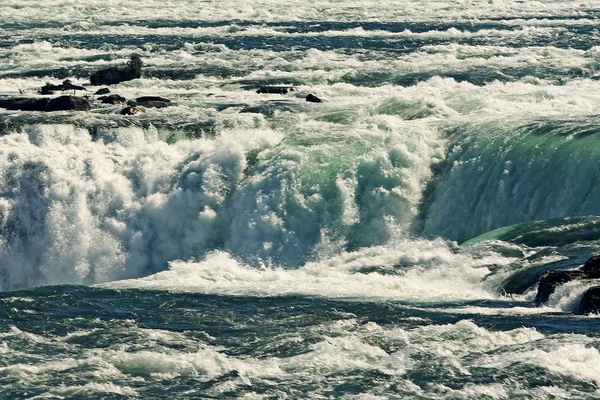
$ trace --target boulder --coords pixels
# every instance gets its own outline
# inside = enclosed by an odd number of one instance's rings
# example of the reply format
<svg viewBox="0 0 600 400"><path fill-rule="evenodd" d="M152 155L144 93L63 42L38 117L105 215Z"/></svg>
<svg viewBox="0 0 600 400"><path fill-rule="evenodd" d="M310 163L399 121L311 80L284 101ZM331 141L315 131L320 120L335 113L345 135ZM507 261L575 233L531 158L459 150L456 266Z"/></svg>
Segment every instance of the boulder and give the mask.
<svg viewBox="0 0 600 400"><path fill-rule="evenodd" d="M538 284L538 291L535 298L535 303L539 305L548 301L550 296L554 293L557 287L562 284L578 279L582 279L585 277L585 273L581 271L560 271L552 270L554 271L549 271L543 275Z"/></svg>
<svg viewBox="0 0 600 400"><path fill-rule="evenodd" d="M88 111L91 107L88 101L82 97L72 96L61 96L53 99L39 98L16 98L0 100L0 108L3 108L11 110L32 111L52 112L55 111Z"/></svg>
<svg viewBox="0 0 600 400"><path fill-rule="evenodd" d="M291 86L261 86L256 92L256 93L263 94L287 94L287 93L295 90L295 88Z"/></svg>
<svg viewBox="0 0 600 400"><path fill-rule="evenodd" d="M0 100L0 108L11 110L32 111L47 111L47 106L51 99L43 98L42 99L36 98L12 98L8 99L4 99Z"/></svg>
<svg viewBox="0 0 600 400"><path fill-rule="evenodd" d="M53 111L63 111L70 110L81 111L85 111L90 110L91 106L89 102L85 98L74 96L61 96L51 100L48 104L46 111L52 112Z"/></svg>
<svg viewBox="0 0 600 400"><path fill-rule="evenodd" d="M134 105L125 108L121 110L120 114L123 115L133 115L146 112L145 111L145 108L141 106Z"/></svg>
<svg viewBox="0 0 600 400"><path fill-rule="evenodd" d="M46 95L52 94L56 91L79 90L86 90L84 87L72 84L72 83L69 79L65 79L62 84L56 85L47 83L41 88L40 93Z"/></svg>
<svg viewBox="0 0 600 400"><path fill-rule="evenodd" d="M590 273L599 273L600 275L600 256L594 256L589 259L588 259L584 265L581 269L582 271Z"/></svg>
<svg viewBox="0 0 600 400"><path fill-rule="evenodd" d="M306 101L311 102L317 103L321 103L322 101L321 99L317 97L312 94L308 94L306 97Z"/></svg>
<svg viewBox="0 0 600 400"><path fill-rule="evenodd" d="M107 88L103 88L99 89L93 94L98 95L105 95L110 93L110 90Z"/></svg>
<svg viewBox="0 0 600 400"><path fill-rule="evenodd" d="M93 73L90 77L90 82L94 85L108 85L117 84L121 82L136 79L141 77L142 67L143 63L140 57L134 54L126 65L104 69Z"/></svg>
<svg viewBox="0 0 600 400"><path fill-rule="evenodd" d="M99 100L104 104L124 104L128 101L123 97L117 94L111 94L113 95L103 96L99 97L98 100Z"/></svg>
<svg viewBox="0 0 600 400"><path fill-rule="evenodd" d="M540 280L538 284L538 291L534 302L539 305L546 302L559 285L575 280L588 279L600 279L600 256L594 256L589 259L580 270L552 270L545 273Z"/></svg>
<svg viewBox="0 0 600 400"><path fill-rule="evenodd" d="M171 100L157 96L141 96L143 97L138 97L132 105L142 106L146 108L162 108L170 106Z"/></svg>
<svg viewBox="0 0 600 400"><path fill-rule="evenodd" d="M587 290L583 296L580 302L578 310L578 314L598 314L600 311L600 286L596 286Z"/></svg>

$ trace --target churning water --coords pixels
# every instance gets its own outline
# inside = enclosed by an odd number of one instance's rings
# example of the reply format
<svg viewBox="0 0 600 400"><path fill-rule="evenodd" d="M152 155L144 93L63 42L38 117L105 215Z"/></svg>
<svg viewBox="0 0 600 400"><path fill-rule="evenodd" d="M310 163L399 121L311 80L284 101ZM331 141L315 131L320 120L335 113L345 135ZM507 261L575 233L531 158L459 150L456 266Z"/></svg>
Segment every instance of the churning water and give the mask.
<svg viewBox="0 0 600 400"><path fill-rule="evenodd" d="M163 96L173 104L132 116L119 115L122 105L95 104L91 111L44 113L0 110L0 398L72 399L106 398L383 399L600 399L600 319L572 314L589 281L563 285L543 308L531 305L536 288L516 278L531 271L575 267L600 250L600 52L599 7L596 0L416 0L285 1L99 0L2 0L0 7L0 96L33 96L45 82L86 84L92 71L124 63L134 53L144 60L143 78L111 86L111 91L124 97ZM255 93L261 85L295 86L287 95ZM322 104L304 101L308 93L321 97ZM92 96L98 86L76 94Z"/></svg>

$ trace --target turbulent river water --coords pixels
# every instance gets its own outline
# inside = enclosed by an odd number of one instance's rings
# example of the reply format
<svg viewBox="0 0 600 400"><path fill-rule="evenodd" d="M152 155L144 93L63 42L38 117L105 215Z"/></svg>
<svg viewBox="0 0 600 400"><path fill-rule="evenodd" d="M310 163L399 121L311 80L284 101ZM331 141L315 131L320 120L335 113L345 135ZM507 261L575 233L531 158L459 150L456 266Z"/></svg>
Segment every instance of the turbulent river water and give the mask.
<svg viewBox="0 0 600 400"><path fill-rule="evenodd" d="M75 93L93 101L92 111L33 112L0 110L0 399L242 398L247 399L600 399L600 318L573 314L582 295L593 283L582 281L561 286L541 308L532 305L537 289L528 278L554 268L575 268L600 251L600 70L600 7L596 0L392 0L305 1L83 0L2 0L0 7L0 99L18 96L35 97L41 86L67 79L88 89ZM94 71L125 63L135 53L144 61L142 78L110 86L111 92L125 97L162 96L172 104L131 116L120 115L123 105L100 104L88 79ZM294 86L286 95L256 93L264 85ZM305 101L309 93L323 100L320 104Z"/></svg>

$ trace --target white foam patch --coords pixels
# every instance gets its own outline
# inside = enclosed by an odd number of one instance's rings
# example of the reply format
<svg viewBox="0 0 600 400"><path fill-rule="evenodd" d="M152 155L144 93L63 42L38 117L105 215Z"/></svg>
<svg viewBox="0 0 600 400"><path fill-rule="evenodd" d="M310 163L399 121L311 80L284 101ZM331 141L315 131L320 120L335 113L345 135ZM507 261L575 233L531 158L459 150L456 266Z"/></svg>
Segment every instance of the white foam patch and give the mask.
<svg viewBox="0 0 600 400"><path fill-rule="evenodd" d="M488 299L497 297L481 285L482 279L490 272L486 267L491 259L473 260L460 255L453 254L443 242L411 241L396 245L392 248L376 247L345 254L318 262L311 262L297 269L288 269L265 267L257 269L246 266L224 252L216 252L200 262L171 262L169 270L145 278L109 283L110 288L134 288L235 295L255 295L262 296L298 294L323 296L337 298L369 299L373 300L392 299L426 302L465 299ZM393 274L381 274L387 270Z"/></svg>

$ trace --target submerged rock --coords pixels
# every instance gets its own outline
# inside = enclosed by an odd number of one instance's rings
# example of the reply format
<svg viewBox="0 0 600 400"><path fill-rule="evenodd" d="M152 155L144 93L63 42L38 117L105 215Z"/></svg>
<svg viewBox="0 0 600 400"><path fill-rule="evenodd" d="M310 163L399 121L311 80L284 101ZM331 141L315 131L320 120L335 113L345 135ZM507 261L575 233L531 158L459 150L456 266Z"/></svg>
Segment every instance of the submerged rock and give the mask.
<svg viewBox="0 0 600 400"><path fill-rule="evenodd" d="M578 308L578 314L589 314L596 313L596 314L600 312L600 286L596 286L587 290L581 299L580 304Z"/></svg>
<svg viewBox="0 0 600 400"><path fill-rule="evenodd" d="M321 103L322 101L321 99L316 96L315 96L312 94L308 94L306 97L306 101L311 102L317 103Z"/></svg>
<svg viewBox="0 0 600 400"><path fill-rule="evenodd" d="M3 108L11 110L32 111L52 112L55 111L88 111L91 107L90 103L85 98L74 96L61 96L53 99L25 98L17 98L2 100L0 100L0 108Z"/></svg>
<svg viewBox="0 0 600 400"><path fill-rule="evenodd" d="M142 67L143 63L140 57L135 54L125 66L113 67L98 71L94 73L90 76L90 82L94 85L108 85L117 84L121 82L136 79L141 77Z"/></svg>

